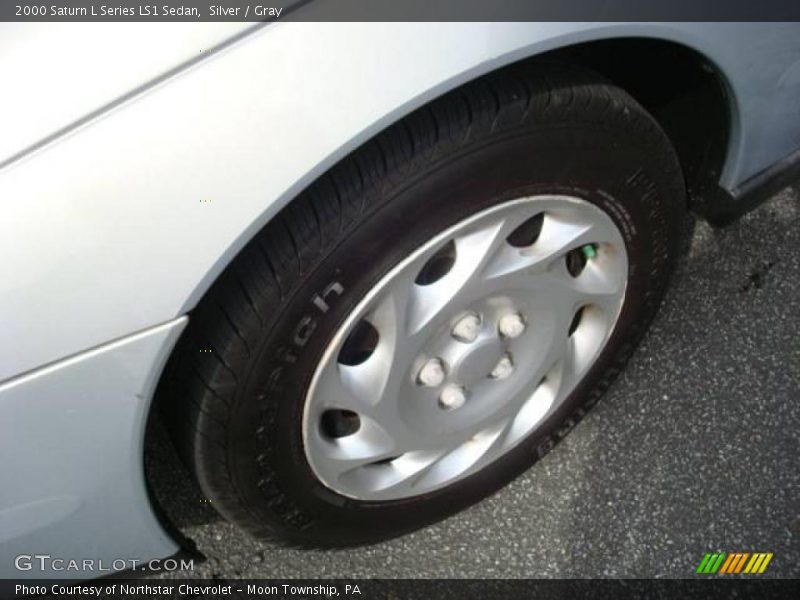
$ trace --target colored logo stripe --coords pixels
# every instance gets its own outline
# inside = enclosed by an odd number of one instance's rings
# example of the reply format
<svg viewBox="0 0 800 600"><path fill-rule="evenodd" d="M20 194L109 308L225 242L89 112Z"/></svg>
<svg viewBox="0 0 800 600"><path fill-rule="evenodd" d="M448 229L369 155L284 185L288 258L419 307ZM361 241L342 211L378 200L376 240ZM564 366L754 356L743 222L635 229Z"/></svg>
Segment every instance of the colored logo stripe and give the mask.
<svg viewBox="0 0 800 600"><path fill-rule="evenodd" d="M773 556L773 553L755 553L745 569L744 573L760 574L763 573Z"/></svg>
<svg viewBox="0 0 800 600"><path fill-rule="evenodd" d="M726 573L728 574L739 573L743 567L745 562L749 556L749 553L731 553L720 571L721 574Z"/></svg>
<svg viewBox="0 0 800 600"><path fill-rule="evenodd" d="M697 573L711 574L716 573L726 556L726 553L706 553L697 570Z"/></svg>

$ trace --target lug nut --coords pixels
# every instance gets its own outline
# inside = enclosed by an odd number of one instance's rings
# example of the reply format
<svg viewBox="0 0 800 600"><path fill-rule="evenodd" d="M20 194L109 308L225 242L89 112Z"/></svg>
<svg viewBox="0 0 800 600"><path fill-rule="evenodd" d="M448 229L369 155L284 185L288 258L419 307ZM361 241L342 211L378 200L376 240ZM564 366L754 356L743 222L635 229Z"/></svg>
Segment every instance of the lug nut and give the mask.
<svg viewBox="0 0 800 600"><path fill-rule="evenodd" d="M467 399L467 395L466 391L463 387L455 385L449 385L442 390L439 399L439 406L444 409L449 410L457 409L463 406Z"/></svg>
<svg viewBox="0 0 800 600"><path fill-rule="evenodd" d="M493 379L504 379L510 375L514 370L514 365L511 356L507 354L500 359L489 375Z"/></svg>
<svg viewBox="0 0 800 600"><path fill-rule="evenodd" d="M474 342L477 338L481 323L479 317L474 314L469 314L459 319L453 327L451 334L454 338L462 342L469 343Z"/></svg>
<svg viewBox="0 0 800 600"><path fill-rule="evenodd" d="M499 321L498 326L499 333L504 337L509 338L515 338L522 334L526 326L523 317L517 313L510 313L502 316Z"/></svg>
<svg viewBox="0 0 800 600"><path fill-rule="evenodd" d="M443 362L437 358L432 358L425 363L420 370L417 378L419 383L428 387L437 387L443 383L445 378L445 370Z"/></svg>

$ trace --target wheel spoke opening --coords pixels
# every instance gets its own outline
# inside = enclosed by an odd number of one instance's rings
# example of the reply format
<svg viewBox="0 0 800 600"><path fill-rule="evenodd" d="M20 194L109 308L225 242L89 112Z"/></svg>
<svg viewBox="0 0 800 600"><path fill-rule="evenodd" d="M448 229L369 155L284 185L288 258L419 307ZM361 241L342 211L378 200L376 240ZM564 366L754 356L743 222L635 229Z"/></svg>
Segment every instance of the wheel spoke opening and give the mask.
<svg viewBox="0 0 800 600"><path fill-rule="evenodd" d="M516 248L526 248L532 246L538 239L541 233L545 215L542 211L526 220L507 236L506 240L509 245Z"/></svg>
<svg viewBox="0 0 800 600"><path fill-rule="evenodd" d="M372 462L367 466L379 466L388 465L402 456L403 455L394 455Z"/></svg>
<svg viewBox="0 0 800 600"><path fill-rule="evenodd" d="M555 368L551 372L542 377L532 393L514 417L504 443L507 445L512 444L526 435L536 427L549 412L556 398L559 384L559 377Z"/></svg>
<svg viewBox="0 0 800 600"><path fill-rule="evenodd" d="M418 451L412 451L400 455L387 457L343 474L342 480L350 485L367 492L379 495L409 489L413 484L417 474L424 471L439 458L440 452Z"/></svg>
<svg viewBox="0 0 800 600"><path fill-rule="evenodd" d="M591 304L579 308L580 317L575 327L569 335L572 348L572 356L574 375L581 375L595 359L597 353L603 345L609 332L611 320L604 310L598 306Z"/></svg>
<svg viewBox="0 0 800 600"><path fill-rule="evenodd" d="M568 337L572 337L580 325L583 317L585 306L581 306L574 314L568 330Z"/></svg>
<svg viewBox="0 0 800 600"><path fill-rule="evenodd" d="M568 272L572 277L577 278L582 274L589 261L594 259L597 255L598 244L594 243L590 243L571 250L567 253L565 258Z"/></svg>
<svg viewBox="0 0 800 600"><path fill-rule="evenodd" d="M366 319L360 319L356 324L346 339L339 352L337 360L341 364L347 366L356 366L364 363L372 356L378 344L380 337L378 330Z"/></svg>
<svg viewBox="0 0 800 600"><path fill-rule="evenodd" d="M360 418L357 413L349 410L335 409L329 409L324 412L320 419L320 425L321 433L328 438L332 439L336 439L355 434L360 428Z"/></svg>
<svg viewBox="0 0 800 600"><path fill-rule="evenodd" d="M432 256L427 260L416 277L415 282L417 285L424 286L430 285L441 279L449 273L455 263L457 254L455 242L451 240L441 248Z"/></svg>

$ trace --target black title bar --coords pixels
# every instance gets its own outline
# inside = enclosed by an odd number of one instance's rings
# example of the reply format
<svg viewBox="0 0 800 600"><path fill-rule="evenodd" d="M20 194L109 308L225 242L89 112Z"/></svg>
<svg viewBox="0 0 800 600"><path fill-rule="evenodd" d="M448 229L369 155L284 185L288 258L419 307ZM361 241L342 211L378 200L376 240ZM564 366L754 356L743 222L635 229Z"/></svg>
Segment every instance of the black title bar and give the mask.
<svg viewBox="0 0 800 600"><path fill-rule="evenodd" d="M267 0L261 1L239 0L157 0L149 2L141 0L17 0L3 0L0 4L0 21L97 21L102 22L197 21L331 21L435 21L464 22L487 21L800 21L800 1L796 0Z"/></svg>

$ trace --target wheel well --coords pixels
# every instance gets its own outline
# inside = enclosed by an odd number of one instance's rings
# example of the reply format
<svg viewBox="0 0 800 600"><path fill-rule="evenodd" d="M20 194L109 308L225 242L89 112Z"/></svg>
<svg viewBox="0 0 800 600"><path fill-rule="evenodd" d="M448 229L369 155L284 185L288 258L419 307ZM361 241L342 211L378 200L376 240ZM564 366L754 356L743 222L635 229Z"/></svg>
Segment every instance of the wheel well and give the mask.
<svg viewBox="0 0 800 600"><path fill-rule="evenodd" d="M727 154L733 114L726 81L716 66L701 54L683 45L663 40L644 38L621 38L583 43L548 52L534 58L574 64L594 70L625 90L653 115L667 134L676 150L686 180L690 201L716 192Z"/></svg>
<svg viewBox="0 0 800 600"><path fill-rule="evenodd" d="M576 65L595 71L626 91L654 116L675 146L690 193L717 185L726 155L730 130L731 113L723 77L702 55L688 48L671 42L634 38L624 38L583 43L536 55L524 61L544 61ZM169 363L162 373L152 410L161 404L176 354L173 352ZM159 435L150 418L146 446L154 457L163 453L154 439L166 440L163 430ZM167 507L162 522L181 523ZM186 546L192 546L185 539L173 533ZM153 476L148 469L148 481Z"/></svg>

